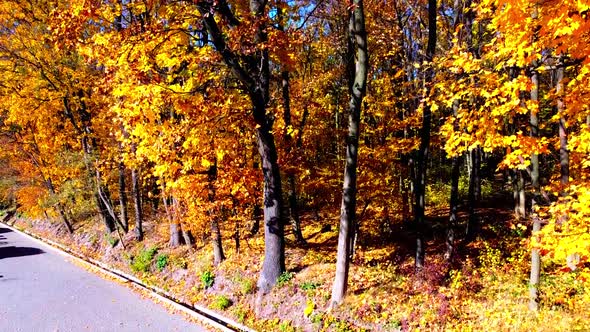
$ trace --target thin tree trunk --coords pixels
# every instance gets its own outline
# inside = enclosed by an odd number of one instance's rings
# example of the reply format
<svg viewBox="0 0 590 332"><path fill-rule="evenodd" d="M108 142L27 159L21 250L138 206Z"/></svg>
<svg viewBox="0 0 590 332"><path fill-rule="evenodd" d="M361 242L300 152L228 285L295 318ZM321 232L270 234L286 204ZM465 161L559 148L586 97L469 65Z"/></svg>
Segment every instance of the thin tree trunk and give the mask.
<svg viewBox="0 0 590 332"><path fill-rule="evenodd" d="M529 286L529 309L534 311L538 310L539 301L538 286L540 281L541 263L540 253L538 248L533 248L531 254L531 266ZM541 230L541 221L536 212L536 207L540 198L539 165L539 158L538 154L533 154L531 157L531 183L533 191L531 205L531 214L533 222L533 236L536 236L536 233ZM536 111L532 110L530 114L530 136L534 138L538 137L539 119ZM531 92L531 101L538 101L538 92L539 84L537 71L533 69L531 76L532 89Z"/></svg>
<svg viewBox="0 0 590 332"><path fill-rule="evenodd" d="M135 218L135 237L137 241L143 241L143 217L141 197L141 191L139 179L140 175L138 169L132 169L131 173L132 181L132 193L134 202Z"/></svg>
<svg viewBox="0 0 590 332"><path fill-rule="evenodd" d="M349 128L346 147L346 161L344 174L343 193L341 209L336 268L336 273L333 285L331 302L332 306L339 304L343 301L347 288L350 263L351 247L355 224L356 205L358 145L360 130L360 118L362 102L366 89L366 83L369 66L363 0L353 0L354 5L349 23L349 36L356 47L354 80L351 90L351 97L349 105Z"/></svg>
<svg viewBox="0 0 590 332"><path fill-rule="evenodd" d="M468 222L466 230L466 240L469 241L473 240L476 236L478 231L478 226L479 222L477 217L478 197L478 183L480 182L479 171L479 148L473 148L469 153L471 167L469 187L469 193L468 191L469 201L469 215Z"/></svg>
<svg viewBox="0 0 590 332"><path fill-rule="evenodd" d="M525 184L524 171L522 170L517 170L517 181L518 198L519 202L518 207L518 212L519 218L523 218L522 219L526 218L526 201Z"/></svg>
<svg viewBox="0 0 590 332"><path fill-rule="evenodd" d="M298 244L305 244L305 240L303 237L300 224L300 219L297 198L296 182L294 174L289 174L288 177L289 188L288 192L289 214L289 218L291 222L295 239ZM282 93L284 113L285 129L284 135L285 143L287 146L287 153L291 153L293 141L289 132L291 128L291 120L290 99L289 90L290 92L289 75L287 71L281 71L282 83Z"/></svg>
<svg viewBox="0 0 590 332"><path fill-rule="evenodd" d="M281 70L281 85L285 127L283 135L285 141L286 149L288 154L292 152L293 142L290 131L292 131L291 111L290 100L290 83L289 72L286 70ZM288 208L290 222L291 222L295 239L298 244L305 244L305 240L302 235L297 197L295 174L290 173L288 177L289 186L288 195L289 210ZM284 31L284 25L282 12L281 8L277 9L278 21L278 27L280 31Z"/></svg>
<svg viewBox="0 0 590 332"><path fill-rule="evenodd" d="M290 217L294 235L297 243L300 244L305 244L306 242L303 236L301 226L299 213L299 209L297 199L296 183L294 174L290 174L289 177L289 193L288 191L289 209Z"/></svg>
<svg viewBox="0 0 590 332"><path fill-rule="evenodd" d="M460 157L453 157L452 161L451 184L451 188L449 208L450 213L448 222L447 226L445 243L446 245L446 250L444 256L445 260L449 263L452 259L455 251L455 229L457 224L458 218L459 194L459 186L460 166L461 162Z"/></svg>
<svg viewBox="0 0 590 332"><path fill-rule="evenodd" d="M56 208L64 225L69 233L73 234L74 231L72 226L61 203L58 203ZM55 188L51 179L52 178L49 178L45 180L45 181L47 188L52 195L56 195L56 193Z"/></svg>
<svg viewBox="0 0 590 332"><path fill-rule="evenodd" d="M99 209L99 212L108 232L112 232L115 230L116 226L115 222L111 215L109 214L108 209L105 205L101 197L101 195L98 188L96 190L95 196L95 200Z"/></svg>
<svg viewBox="0 0 590 332"><path fill-rule="evenodd" d="M120 213L120 217L121 223L125 232L128 232L128 220L127 199L125 179L125 167L123 163L124 162L120 162L118 166L119 176L119 193Z"/></svg>
<svg viewBox="0 0 590 332"><path fill-rule="evenodd" d="M417 271L422 270L425 260L425 243L423 234L425 226L425 197L427 166L429 154L431 116L431 110L429 105L424 105L423 111L421 135L420 145L416 162L417 166L415 186L415 208L414 212L416 231L415 267ZM437 15L437 0L428 0L428 13L429 21L428 25L429 29L426 57L427 61L432 61L435 51L437 35L436 25ZM425 79L425 84L428 86L432 80L434 73L428 69Z"/></svg>
<svg viewBox="0 0 590 332"><path fill-rule="evenodd" d="M558 114L560 115L559 126L559 133L560 149L559 153L560 159L560 167L561 183L566 185L569 181L569 158L568 143L566 121L564 113L565 109L565 104L563 99L564 87L563 78L564 80L564 69L563 58L560 57L557 70L557 78L556 92L558 96L557 105Z"/></svg>
<svg viewBox="0 0 590 332"><path fill-rule="evenodd" d="M209 208L207 214L209 215L211 226L211 239L213 248L214 258L214 265L216 266L220 264L225 258L222 245L222 239L219 224L218 218L213 208ZM207 172L208 178L208 200L211 205L213 205L215 201L216 192L215 183L217 176L217 160L215 159L214 163L209 168ZM213 146L213 142L211 145Z"/></svg>

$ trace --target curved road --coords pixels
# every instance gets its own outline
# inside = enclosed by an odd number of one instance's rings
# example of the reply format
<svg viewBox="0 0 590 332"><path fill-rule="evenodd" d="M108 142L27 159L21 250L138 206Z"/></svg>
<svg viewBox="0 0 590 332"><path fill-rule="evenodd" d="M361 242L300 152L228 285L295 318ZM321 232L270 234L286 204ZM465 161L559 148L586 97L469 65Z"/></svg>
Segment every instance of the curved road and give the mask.
<svg viewBox="0 0 590 332"><path fill-rule="evenodd" d="M208 331L186 320L182 316L169 313L165 308L141 296L125 286L104 279L73 264L66 258L56 253L51 249L37 243L0 225L0 331L10 332L15 331L31 332L60 331L131 331Z"/></svg>

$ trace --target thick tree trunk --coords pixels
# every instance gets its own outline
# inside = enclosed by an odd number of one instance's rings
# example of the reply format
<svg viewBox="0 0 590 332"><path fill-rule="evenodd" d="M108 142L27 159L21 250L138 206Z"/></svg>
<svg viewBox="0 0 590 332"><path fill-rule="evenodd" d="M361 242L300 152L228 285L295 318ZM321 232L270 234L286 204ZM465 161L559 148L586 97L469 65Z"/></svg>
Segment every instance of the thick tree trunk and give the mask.
<svg viewBox="0 0 590 332"><path fill-rule="evenodd" d="M276 146L272 132L273 118L266 114L266 107L269 101L269 87L270 81L269 52L265 45L268 39L266 19L267 17L266 0L250 0L249 5L252 16L260 21L253 32L255 46L248 56L248 61L241 62L242 57L227 46L223 32L212 14L216 10L207 2L201 2L199 7L204 25L207 30L216 49L249 96L252 104L254 121L256 125L258 150L261 158L264 183L263 195L265 240L265 256L258 283L259 290L264 294L268 292L277 281L278 277L285 271L284 234L284 218L281 183ZM227 19L232 27L241 24L231 13L231 9L225 6L223 15Z"/></svg>
<svg viewBox="0 0 590 332"><path fill-rule="evenodd" d="M182 230L182 234L183 240L185 245L189 246L193 246L195 242L194 236L190 230Z"/></svg>
<svg viewBox="0 0 590 332"><path fill-rule="evenodd" d="M169 228L170 233L169 242L169 246L173 248L181 245L184 244L184 240L182 236L182 229L180 224L176 222L171 222Z"/></svg>
<svg viewBox="0 0 590 332"><path fill-rule="evenodd" d="M137 241L143 241L143 217L141 197L141 192L140 183L139 176L140 178L139 172L136 168L131 171L132 183L132 193L134 202L135 218L135 237Z"/></svg>
<svg viewBox="0 0 590 332"><path fill-rule="evenodd" d="M125 166L121 161L118 166L119 176L119 195L120 213L120 217L121 223L125 232L128 232L128 220L127 197L126 191L125 174Z"/></svg>
<svg viewBox="0 0 590 332"><path fill-rule="evenodd" d="M363 0L354 0L349 25L349 36L356 47L354 80L351 90L351 97L349 105L349 127L346 145L346 158L341 209L336 268L336 273L333 285L331 302L332 306L339 304L343 301L348 285L348 278L354 233L356 214L357 168L359 133L360 135L360 118L362 102L366 89L366 83L369 66Z"/></svg>
<svg viewBox="0 0 590 332"><path fill-rule="evenodd" d="M211 222L211 237L212 241L214 258L214 266L220 265L219 264L226 259L223 251L221 234L218 221L215 217Z"/></svg>
<svg viewBox="0 0 590 332"><path fill-rule="evenodd" d="M261 157L264 182L263 198L264 214L265 248L265 255L262 269L259 277L258 286L263 293L267 293L274 285L281 274L286 270L285 265L284 230L284 223L282 209L282 191L276 149L274 142L274 137L267 126L258 128L258 138L259 152Z"/></svg>

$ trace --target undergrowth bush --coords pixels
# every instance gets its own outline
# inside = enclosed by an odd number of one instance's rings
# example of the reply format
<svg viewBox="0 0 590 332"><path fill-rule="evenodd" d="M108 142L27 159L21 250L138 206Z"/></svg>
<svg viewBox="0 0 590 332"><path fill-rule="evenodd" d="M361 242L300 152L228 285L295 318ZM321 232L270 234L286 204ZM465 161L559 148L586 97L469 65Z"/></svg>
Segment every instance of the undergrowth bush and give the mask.
<svg viewBox="0 0 590 332"><path fill-rule="evenodd" d="M286 284L294 277L294 273L292 272L287 272L285 271L278 277L277 282L277 287L281 287Z"/></svg>
<svg viewBox="0 0 590 332"><path fill-rule="evenodd" d="M214 283L215 277L212 271L208 270L206 270L201 274L200 278L205 289L212 287Z"/></svg>
<svg viewBox="0 0 590 332"><path fill-rule="evenodd" d="M131 263L131 269L135 272L148 272L153 259L158 249L157 247L152 247L148 249L146 248L140 251L138 255L134 257Z"/></svg>
<svg viewBox="0 0 590 332"><path fill-rule="evenodd" d="M162 255L158 255L156 259L156 265L157 269L161 272L168 264L168 262L169 258L167 254L160 254Z"/></svg>
<svg viewBox="0 0 590 332"><path fill-rule="evenodd" d="M231 306L232 305L232 301L224 295L220 295L219 297L218 295L212 304L212 307L215 309L221 310L225 310Z"/></svg>

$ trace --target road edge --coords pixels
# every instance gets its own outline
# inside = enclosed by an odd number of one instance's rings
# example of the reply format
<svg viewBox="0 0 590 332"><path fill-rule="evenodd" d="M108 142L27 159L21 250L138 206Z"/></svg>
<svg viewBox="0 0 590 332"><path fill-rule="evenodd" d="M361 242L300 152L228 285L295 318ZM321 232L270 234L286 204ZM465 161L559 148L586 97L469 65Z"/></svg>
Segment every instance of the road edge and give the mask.
<svg viewBox="0 0 590 332"><path fill-rule="evenodd" d="M233 332L237 331L246 332L256 332L256 331L212 311L199 305L185 303L175 297L171 294L157 287L144 284L141 280L129 274L109 266L99 261L80 254L52 240L43 238L26 230L17 228L4 222L0 222L0 224L44 246L49 248L58 254L71 259L79 263L88 265L113 278L121 281L130 283L132 286L147 292L153 298L158 300L178 310L203 323L225 332Z"/></svg>

